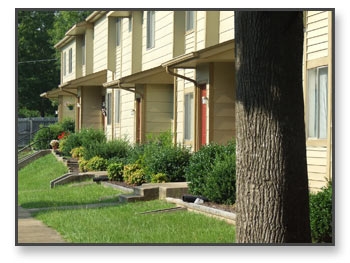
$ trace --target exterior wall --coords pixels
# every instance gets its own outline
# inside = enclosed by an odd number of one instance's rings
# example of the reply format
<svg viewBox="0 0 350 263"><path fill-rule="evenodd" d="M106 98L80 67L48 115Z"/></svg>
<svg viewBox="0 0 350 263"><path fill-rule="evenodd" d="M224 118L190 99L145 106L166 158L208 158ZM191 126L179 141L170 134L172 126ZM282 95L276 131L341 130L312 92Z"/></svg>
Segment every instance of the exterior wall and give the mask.
<svg viewBox="0 0 350 263"><path fill-rule="evenodd" d="M61 83L65 83L71 80L76 78L76 40L74 39L65 46L61 51L61 72L62 78ZM72 71L73 72L69 73L69 50L72 49ZM65 64L66 70L66 74L64 74L64 54L66 54Z"/></svg>
<svg viewBox="0 0 350 263"><path fill-rule="evenodd" d="M147 91L145 102L145 130L146 138L148 134L158 134L165 131L170 131L172 127L173 113L173 90L172 85L147 85L146 89Z"/></svg>
<svg viewBox="0 0 350 263"><path fill-rule="evenodd" d="M108 57L108 52L107 54L108 46L108 19L104 16L103 16L95 22L94 29L93 55L93 71L94 73L102 70L107 69Z"/></svg>
<svg viewBox="0 0 350 263"><path fill-rule="evenodd" d="M234 77L235 73L235 68L233 63L214 63L213 77L212 86L210 92L212 95L211 99L212 111L213 111L212 116L213 119L211 128L213 133L212 136L213 141L220 144L224 144L233 139L235 135L235 85L235 81Z"/></svg>
<svg viewBox="0 0 350 263"><path fill-rule="evenodd" d="M327 179L327 147L315 147L309 146L307 149L307 157L308 171L309 185L310 191L315 192L319 191L321 188L325 186Z"/></svg>
<svg viewBox="0 0 350 263"><path fill-rule="evenodd" d="M202 49L206 47L205 39L206 35L206 11L196 11L196 16L195 14L196 20L195 18L194 41L195 41L194 46L194 50L198 50Z"/></svg>
<svg viewBox="0 0 350 263"><path fill-rule="evenodd" d="M221 43L229 40L234 39L234 11L220 11L220 27L219 42Z"/></svg>
<svg viewBox="0 0 350 263"><path fill-rule="evenodd" d="M101 108L102 98L101 89L98 87L83 87L81 90L81 128L90 128L101 129L103 128L102 121L102 115Z"/></svg>
<svg viewBox="0 0 350 263"><path fill-rule="evenodd" d="M304 66L303 71L305 111L306 118L305 122L307 128L308 122L307 114L309 105L308 104L308 70L311 69L324 66L328 66L328 91L327 134L327 138L325 139L308 138L308 131L306 131L307 135L307 158L310 190L315 192L320 190L332 177L332 126L331 128L332 120L332 57L331 38L332 34L331 29L331 19L332 21L331 12L319 11L306 11L305 23L306 27L304 39Z"/></svg>
<svg viewBox="0 0 350 263"><path fill-rule="evenodd" d="M308 11L307 13L307 17L306 48L306 60L308 61L321 58L328 56L328 27L329 21L328 12L320 11Z"/></svg>
<svg viewBox="0 0 350 263"><path fill-rule="evenodd" d="M121 90L121 96L120 101L121 105L120 120L120 124L116 124L115 127L115 137L118 138L125 138L131 142L135 142L135 110L134 112L135 106L135 95L134 93L123 90Z"/></svg>
<svg viewBox="0 0 350 263"><path fill-rule="evenodd" d="M173 58L173 23L174 11L155 11L155 43L153 48L148 49L146 44L147 40L147 12L145 11L143 16L142 41L142 70L146 70L151 68L156 67L169 60Z"/></svg>
<svg viewBox="0 0 350 263"><path fill-rule="evenodd" d="M67 95L68 96L64 95L65 96L59 96L58 116L58 122L63 121L63 119L68 118L75 120L76 106L76 101L75 97ZM68 103L70 103L75 105L73 109L74 110L69 110L67 106L65 105Z"/></svg>

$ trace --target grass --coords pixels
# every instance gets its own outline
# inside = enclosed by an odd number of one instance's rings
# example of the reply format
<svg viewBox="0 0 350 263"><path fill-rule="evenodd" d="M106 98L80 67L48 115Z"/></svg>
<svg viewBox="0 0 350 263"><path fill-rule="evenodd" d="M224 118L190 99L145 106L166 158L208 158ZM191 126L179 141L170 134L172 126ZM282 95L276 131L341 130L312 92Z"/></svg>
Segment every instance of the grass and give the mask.
<svg viewBox="0 0 350 263"><path fill-rule="evenodd" d="M235 242L235 227L223 221L191 212L181 211L165 213L147 214L139 214L142 212L159 209L174 207L174 205L158 200L153 201L123 204L118 206L92 209L61 210L40 212L36 214L36 217L55 229L69 242L77 243L122 244L164 244L168 243L172 244L179 243L183 244L222 243L226 244Z"/></svg>
<svg viewBox="0 0 350 263"><path fill-rule="evenodd" d="M111 188L104 187L95 183L86 185L76 186L73 184L58 186L52 189L50 187L50 181L68 172L67 169L63 163L57 161L53 155L49 154L31 163L18 171L18 204L25 208L31 208L54 207L70 205L76 205L117 201L118 199L118 195L122 193L121 191Z"/></svg>
<svg viewBox="0 0 350 263"><path fill-rule="evenodd" d="M38 212L33 216L60 232L65 240L72 243L117 244L209 244L219 243L224 244L235 243L235 227L223 221L192 212L182 211L165 213L145 214L139 214L146 211L175 207L175 205L159 200L144 202L122 204L111 207L107 207L84 209L70 209L60 210L54 208L60 206L84 204L115 201L117 197L121 192L112 188L108 188L95 184L82 184L78 187L73 184L60 186L50 189L50 181L67 172L67 168L61 163L57 161L53 155L49 154L35 161L18 171L18 204L25 208L31 208L52 207L53 209Z"/></svg>

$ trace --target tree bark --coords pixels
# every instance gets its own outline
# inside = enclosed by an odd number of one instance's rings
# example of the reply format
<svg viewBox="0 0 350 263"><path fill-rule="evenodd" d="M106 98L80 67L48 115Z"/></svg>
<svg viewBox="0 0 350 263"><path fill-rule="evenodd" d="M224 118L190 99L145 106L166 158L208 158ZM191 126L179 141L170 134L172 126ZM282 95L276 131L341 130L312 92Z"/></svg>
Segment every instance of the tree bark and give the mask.
<svg viewBox="0 0 350 263"><path fill-rule="evenodd" d="M236 98L237 156L237 216L236 241L240 243L300 243L311 242L309 215L308 187L305 134L302 80L303 30L302 12L264 12L236 11L235 16L236 67Z"/></svg>

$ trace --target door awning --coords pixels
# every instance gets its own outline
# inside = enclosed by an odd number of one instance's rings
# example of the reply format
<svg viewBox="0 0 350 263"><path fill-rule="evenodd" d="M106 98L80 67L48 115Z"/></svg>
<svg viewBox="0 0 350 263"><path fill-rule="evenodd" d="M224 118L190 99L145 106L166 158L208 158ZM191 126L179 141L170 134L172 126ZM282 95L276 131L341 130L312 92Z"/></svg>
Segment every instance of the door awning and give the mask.
<svg viewBox="0 0 350 263"><path fill-rule="evenodd" d="M173 84L173 77L166 73L165 69L161 66L156 67L136 73L119 79L104 83L103 86L107 88L125 86L123 87L128 87L132 88L133 87L137 84Z"/></svg>
<svg viewBox="0 0 350 263"><path fill-rule="evenodd" d="M178 56L162 64L163 67L174 68L196 68L198 65L207 63L216 62L234 62L234 54L235 44L234 40L230 40L204 49Z"/></svg>
<svg viewBox="0 0 350 263"><path fill-rule="evenodd" d="M59 88L63 89L75 89L79 87L90 86L101 86L102 88L103 83L105 83L107 79L107 70L103 70L98 72L87 75L83 77L78 78L59 85Z"/></svg>
<svg viewBox="0 0 350 263"><path fill-rule="evenodd" d="M68 91L62 90L58 88L40 94L40 97L45 98L51 99L58 98L58 96L65 95L77 95L77 90L73 90L75 89Z"/></svg>

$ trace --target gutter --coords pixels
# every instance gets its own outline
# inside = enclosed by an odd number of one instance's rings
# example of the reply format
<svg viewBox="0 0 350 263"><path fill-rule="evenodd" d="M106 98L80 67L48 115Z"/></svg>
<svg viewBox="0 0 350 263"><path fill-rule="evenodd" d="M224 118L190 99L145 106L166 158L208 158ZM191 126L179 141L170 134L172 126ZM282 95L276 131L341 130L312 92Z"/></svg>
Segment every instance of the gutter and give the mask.
<svg viewBox="0 0 350 263"><path fill-rule="evenodd" d="M165 65L166 72L171 75L175 77L181 78L185 80L189 81L193 83L195 88L194 97L194 113L195 111L194 118L194 138L194 149L197 150L198 150L198 145L199 145L197 136L196 136L198 132L198 112L199 106L197 101L198 93L198 82L195 80L180 74L176 73L175 72L170 70L170 65ZM174 119L174 123L175 133L176 131L177 126ZM174 99L177 98L177 94L174 94ZM177 89L174 89L174 93L177 92ZM177 113L177 111L175 111L175 116ZM177 100L175 102L175 104L177 104ZM198 55L197 52L196 55ZM175 79L174 83L176 81ZM190 53L193 54L195 53ZM175 141L176 143L176 138Z"/></svg>

